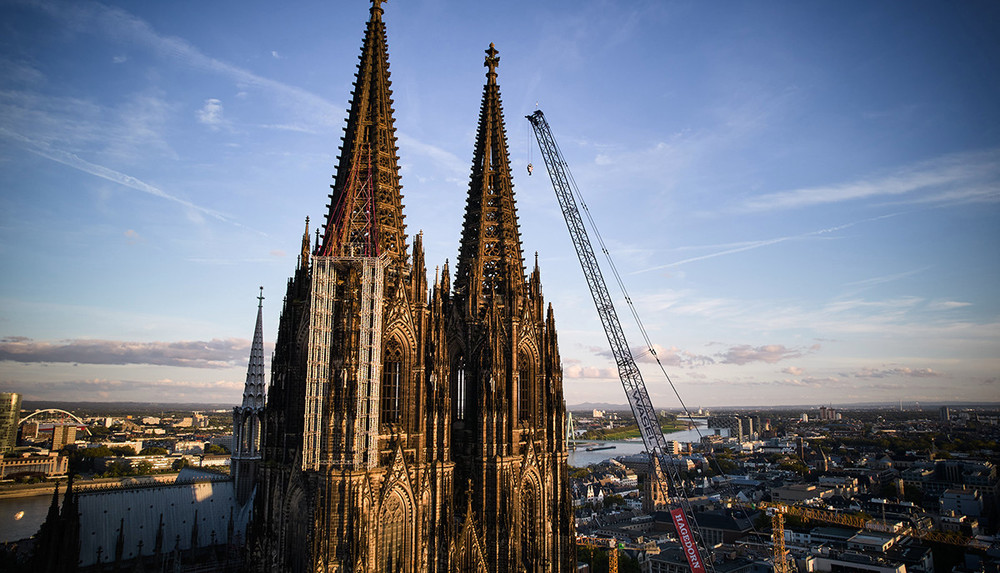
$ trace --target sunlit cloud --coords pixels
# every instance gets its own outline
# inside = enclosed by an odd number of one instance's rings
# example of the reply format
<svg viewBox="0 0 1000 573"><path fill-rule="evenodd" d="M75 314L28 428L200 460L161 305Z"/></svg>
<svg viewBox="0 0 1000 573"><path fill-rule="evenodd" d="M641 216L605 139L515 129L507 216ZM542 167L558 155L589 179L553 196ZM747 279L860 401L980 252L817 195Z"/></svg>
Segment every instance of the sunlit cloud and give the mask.
<svg viewBox="0 0 1000 573"><path fill-rule="evenodd" d="M791 358L799 358L806 352L801 349L792 349L779 344L756 346L744 345L735 346L721 354L721 363L743 365L754 362L776 363Z"/></svg>
<svg viewBox="0 0 1000 573"><path fill-rule="evenodd" d="M138 364L200 368L228 368L245 364L249 358L250 341L245 339L214 339L209 341L139 342L81 339L55 342L37 341L22 337L11 337L0 340L0 361L9 361L21 363L68 363L113 365Z"/></svg>
<svg viewBox="0 0 1000 573"><path fill-rule="evenodd" d="M876 378L897 377L930 378L939 377L943 375L929 368L890 367L892 368L863 368L850 374L853 378Z"/></svg>
<svg viewBox="0 0 1000 573"><path fill-rule="evenodd" d="M564 367L563 374L565 378L576 379L617 379L618 375L617 371L611 368L602 368L577 365L569 365Z"/></svg>

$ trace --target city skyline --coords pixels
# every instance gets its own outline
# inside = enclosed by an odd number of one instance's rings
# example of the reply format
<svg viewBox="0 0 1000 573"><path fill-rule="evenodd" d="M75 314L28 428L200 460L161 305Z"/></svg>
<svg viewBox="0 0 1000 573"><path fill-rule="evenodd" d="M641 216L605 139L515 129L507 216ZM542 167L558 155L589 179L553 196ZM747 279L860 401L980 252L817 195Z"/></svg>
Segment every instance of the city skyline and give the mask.
<svg viewBox="0 0 1000 573"><path fill-rule="evenodd" d="M1000 157L997 7L988 3L802 6L792 3L731 3L724 9L679 2L508 3L501 9L441 1L385 4L407 233L423 232L428 272L457 256L481 88L483 49L496 42L526 265L538 251L546 299L554 305L569 404L624 401L607 345L525 116L539 106L545 113L666 369L688 407L997 400L1000 363L998 228ZM238 403L243 388L259 285L264 285L264 338L271 353L285 280L294 267L305 216L322 223L369 2L333 6L309 2L275 11L264 3L153 6L43 2L4 3L0 90L0 261L7 270L0 289L0 391L20 392L26 401L52 399ZM655 406L673 410L680 406L647 353L637 353ZM632 347L641 341L618 294L612 292Z"/></svg>

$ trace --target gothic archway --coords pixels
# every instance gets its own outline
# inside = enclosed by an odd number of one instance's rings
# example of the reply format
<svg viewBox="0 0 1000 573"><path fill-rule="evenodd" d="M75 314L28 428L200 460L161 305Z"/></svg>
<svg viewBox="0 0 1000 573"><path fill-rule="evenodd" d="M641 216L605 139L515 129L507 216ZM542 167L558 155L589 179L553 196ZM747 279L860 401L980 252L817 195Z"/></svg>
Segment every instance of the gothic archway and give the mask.
<svg viewBox="0 0 1000 573"><path fill-rule="evenodd" d="M541 498L539 485L533 476L528 476L522 481L519 495L519 515L520 519L519 528L519 549L521 562L524 571L538 571L541 563L543 538L542 534L540 502Z"/></svg>
<svg viewBox="0 0 1000 573"><path fill-rule="evenodd" d="M412 509L406 497L400 490L396 489L385 498L380 512L377 556L378 564L377 570L386 573L404 573L410 571L410 559L413 554L412 533Z"/></svg>

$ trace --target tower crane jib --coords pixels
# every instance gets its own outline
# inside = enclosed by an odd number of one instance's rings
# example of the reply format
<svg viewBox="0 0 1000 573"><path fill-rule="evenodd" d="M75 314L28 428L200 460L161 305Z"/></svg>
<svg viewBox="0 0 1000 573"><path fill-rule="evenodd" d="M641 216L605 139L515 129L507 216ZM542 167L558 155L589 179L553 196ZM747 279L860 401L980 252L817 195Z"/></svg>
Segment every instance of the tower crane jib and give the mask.
<svg viewBox="0 0 1000 573"><path fill-rule="evenodd" d="M619 376L640 431L646 450L650 453L653 478L660 482L661 491L667 492L671 483L677 495L672 498L676 505L671 514L686 557L693 573L702 573L713 570L711 562L703 560L699 551L700 537L690 506L683 492L683 486L677 465L668 463L667 445L640 371L628 345L581 216L574 193L575 187L566 162L561 153L541 109L526 117L531 124L586 280L617 365Z"/></svg>

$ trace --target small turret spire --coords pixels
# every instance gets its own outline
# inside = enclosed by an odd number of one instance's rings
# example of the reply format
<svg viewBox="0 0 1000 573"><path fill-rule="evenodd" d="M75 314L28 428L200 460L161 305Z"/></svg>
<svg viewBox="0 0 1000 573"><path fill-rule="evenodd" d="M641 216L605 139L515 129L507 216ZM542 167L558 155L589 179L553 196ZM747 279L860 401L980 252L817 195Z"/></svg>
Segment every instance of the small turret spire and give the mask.
<svg viewBox="0 0 1000 573"><path fill-rule="evenodd" d="M310 218L306 215L305 222L305 228L302 240L300 257L299 262L300 268L309 266L310 248L309 225Z"/></svg>
<svg viewBox="0 0 1000 573"><path fill-rule="evenodd" d="M262 313L263 289L261 285L258 300L258 310L254 334L252 343L242 404L242 408L258 409L263 408L266 389L264 361Z"/></svg>

